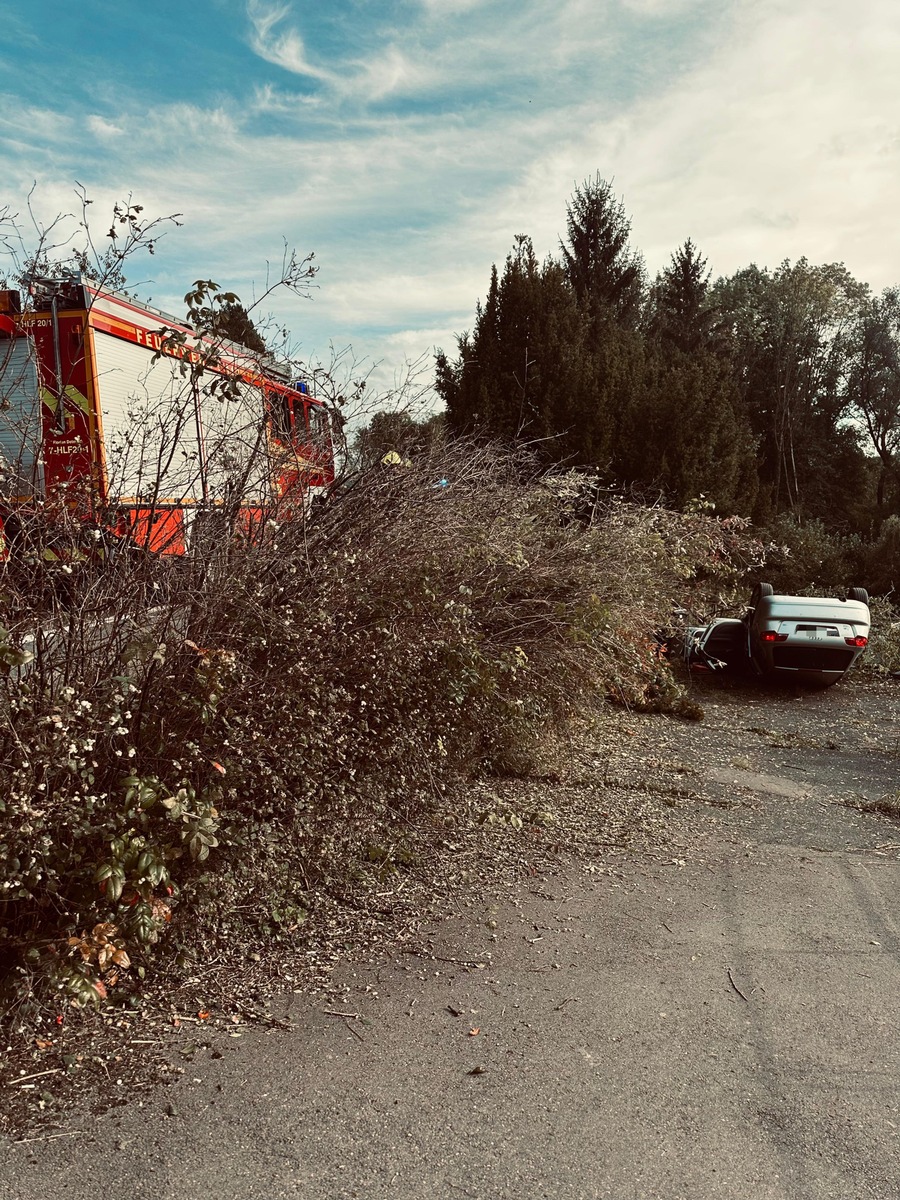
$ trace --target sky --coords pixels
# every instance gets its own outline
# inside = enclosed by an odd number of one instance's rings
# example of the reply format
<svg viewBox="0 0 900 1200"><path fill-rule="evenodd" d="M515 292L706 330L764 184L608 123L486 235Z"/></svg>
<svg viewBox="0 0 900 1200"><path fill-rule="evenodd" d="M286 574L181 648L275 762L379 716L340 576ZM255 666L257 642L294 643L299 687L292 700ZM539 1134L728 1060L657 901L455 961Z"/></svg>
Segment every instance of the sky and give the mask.
<svg viewBox="0 0 900 1200"><path fill-rule="evenodd" d="M250 304L279 273L285 246L314 254L319 271L308 299L273 292L260 308L291 331L293 348L303 359L327 364L333 351L371 368L375 388L395 387L417 361L429 380L435 346L452 353L487 289L491 263L502 264L517 234L530 234L539 258L556 253L574 186L597 174L611 181L632 221L632 245L642 252L652 277L689 236L706 256L714 276L805 256L813 263L840 261L876 290L900 282L895 229L900 200L900 7L895 0L195 0L191 3L88 0L23 5L0 0L0 213L17 214L26 246L36 240L28 205L39 225L68 212L80 220L76 183L91 197L90 222L102 245L113 201L131 196L149 216L182 214L149 255L134 259L127 274L134 291L175 314L194 279L211 277Z"/></svg>

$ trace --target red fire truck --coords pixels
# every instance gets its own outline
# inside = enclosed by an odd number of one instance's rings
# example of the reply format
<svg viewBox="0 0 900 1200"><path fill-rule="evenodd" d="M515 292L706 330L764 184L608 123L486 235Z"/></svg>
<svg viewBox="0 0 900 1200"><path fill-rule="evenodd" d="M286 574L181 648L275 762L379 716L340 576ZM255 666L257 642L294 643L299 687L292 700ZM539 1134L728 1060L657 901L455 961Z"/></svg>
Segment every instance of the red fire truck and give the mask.
<svg viewBox="0 0 900 1200"><path fill-rule="evenodd" d="M93 527L158 553L183 554L201 539L203 530L230 513L236 527L248 532L272 512L299 506L334 479L333 453L326 408L274 361L228 341L201 335L165 313L120 293L104 290L80 275L31 281L25 306L18 291L0 291L0 515L8 532L54 509L83 515Z"/></svg>

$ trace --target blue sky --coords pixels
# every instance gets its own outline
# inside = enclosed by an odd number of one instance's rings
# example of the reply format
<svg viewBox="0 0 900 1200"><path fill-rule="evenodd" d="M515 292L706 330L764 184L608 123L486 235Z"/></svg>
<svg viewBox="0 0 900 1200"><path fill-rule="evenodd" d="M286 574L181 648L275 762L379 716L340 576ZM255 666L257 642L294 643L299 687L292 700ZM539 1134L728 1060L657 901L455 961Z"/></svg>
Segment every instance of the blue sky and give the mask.
<svg viewBox="0 0 900 1200"><path fill-rule="evenodd" d="M493 261L502 262L517 233L530 233L540 256L555 251L574 184L597 172L612 181L633 221L633 238L653 274L688 236L703 250L715 274L805 255L815 262L839 260L876 288L900 281L894 230L900 205L900 7L895 0L240 0L197 0L192 4L49 0L31 7L0 0L0 203L23 215L29 188L40 220L75 210L74 181L86 186L102 234L112 200L130 193L150 214L183 213L183 224L130 273L141 294L173 312L193 279L210 276L250 301L264 286L267 261L280 262L284 243L315 254L321 271L309 302L275 297L267 307L292 331L301 356L327 361L331 345L378 364L374 379L384 388L402 373L402 363L455 345L454 334L470 326Z"/></svg>

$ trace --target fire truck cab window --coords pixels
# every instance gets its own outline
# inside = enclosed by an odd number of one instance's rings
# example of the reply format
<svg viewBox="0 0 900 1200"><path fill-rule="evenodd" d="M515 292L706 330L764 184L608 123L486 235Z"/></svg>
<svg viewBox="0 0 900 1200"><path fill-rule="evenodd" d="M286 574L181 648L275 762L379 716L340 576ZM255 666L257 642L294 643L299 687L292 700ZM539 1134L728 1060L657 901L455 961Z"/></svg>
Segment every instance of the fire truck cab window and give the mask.
<svg viewBox="0 0 900 1200"><path fill-rule="evenodd" d="M270 392L269 399L272 416L273 435L281 441L289 441L291 436L291 403L289 397L279 392Z"/></svg>
<svg viewBox="0 0 900 1200"><path fill-rule="evenodd" d="M316 448L325 449L329 444L329 432L327 416L324 409L310 405L306 409L311 442Z"/></svg>

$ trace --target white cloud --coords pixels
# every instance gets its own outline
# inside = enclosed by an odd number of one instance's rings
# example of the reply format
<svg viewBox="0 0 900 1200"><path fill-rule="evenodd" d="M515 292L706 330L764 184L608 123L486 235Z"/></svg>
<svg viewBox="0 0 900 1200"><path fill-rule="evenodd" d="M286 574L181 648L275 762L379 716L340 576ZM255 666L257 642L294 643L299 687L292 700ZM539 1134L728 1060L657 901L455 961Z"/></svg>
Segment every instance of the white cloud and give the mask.
<svg viewBox="0 0 900 1200"><path fill-rule="evenodd" d="M307 57L304 40L294 28L279 29L292 12L287 5L273 5L261 0L249 0L248 13L253 29L251 44L254 51L264 60L295 74L321 80L333 80L334 76L328 71L314 65Z"/></svg>
<svg viewBox="0 0 900 1200"><path fill-rule="evenodd" d="M19 104L15 96L8 94L0 94L0 137L12 139L23 145L37 146L41 144L66 142L71 138L75 122L72 117L51 108L23 105Z"/></svg>
<svg viewBox="0 0 900 1200"><path fill-rule="evenodd" d="M303 36L293 25L288 24L292 11L289 6L268 4L265 0L249 0L248 13L253 29L251 48L264 60L294 74L312 79L329 86L337 96L357 96L365 100L379 100L391 94L412 94L425 89L434 82L426 64L418 64L395 43L360 60L345 60L338 72L316 66L309 58Z"/></svg>
<svg viewBox="0 0 900 1200"><path fill-rule="evenodd" d="M279 114L288 115L295 114L302 109L311 109L319 106L320 102L318 96L283 91L275 88L269 84L254 87L250 110L254 115L265 114Z"/></svg>
<svg viewBox="0 0 900 1200"><path fill-rule="evenodd" d="M680 16L686 12L703 4L706 0L620 0L624 8L640 15L655 18L668 18Z"/></svg>
<svg viewBox="0 0 900 1200"><path fill-rule="evenodd" d="M426 92L434 86L435 80L432 67L426 62L416 63L398 46L392 43L379 56L358 65L356 77L348 77L344 88L349 92L354 92L375 100L380 100L393 95L413 95Z"/></svg>
<svg viewBox="0 0 900 1200"><path fill-rule="evenodd" d="M900 158L897 139L900 123L894 118L900 10L887 0L852 8L842 0L768 1L743 5L729 37L714 59L683 78L667 95L642 104L628 115L617 158L617 174L635 217L636 233L654 259L690 235L700 242L717 270L730 271L752 259L771 261L808 254L813 260L846 259L851 269L881 285L897 274L897 266L884 252L900 192Z"/></svg>
<svg viewBox="0 0 900 1200"><path fill-rule="evenodd" d="M98 137L102 139L116 138L122 135L124 131L122 126L106 119L98 115L90 115L87 119L87 125L89 130Z"/></svg>
<svg viewBox="0 0 900 1200"><path fill-rule="evenodd" d="M357 36L364 38L364 55L355 48L327 69L316 64L294 19L292 6L272 0L248 0L247 11L252 25L251 47L261 58L292 73L320 82L335 103L381 101L388 97L435 98L451 93L476 104L490 89L503 93L512 82L529 87L536 95L549 78L557 94L556 74L566 67L599 67L603 56L613 54L620 40L609 11L613 0L527 0L512 12L481 0L460 0L439 6L423 0L427 18L388 29L376 23Z"/></svg>
<svg viewBox="0 0 900 1200"><path fill-rule="evenodd" d="M476 9L485 7L491 0L420 0L423 9L430 14L441 16L454 15L471 12Z"/></svg>

